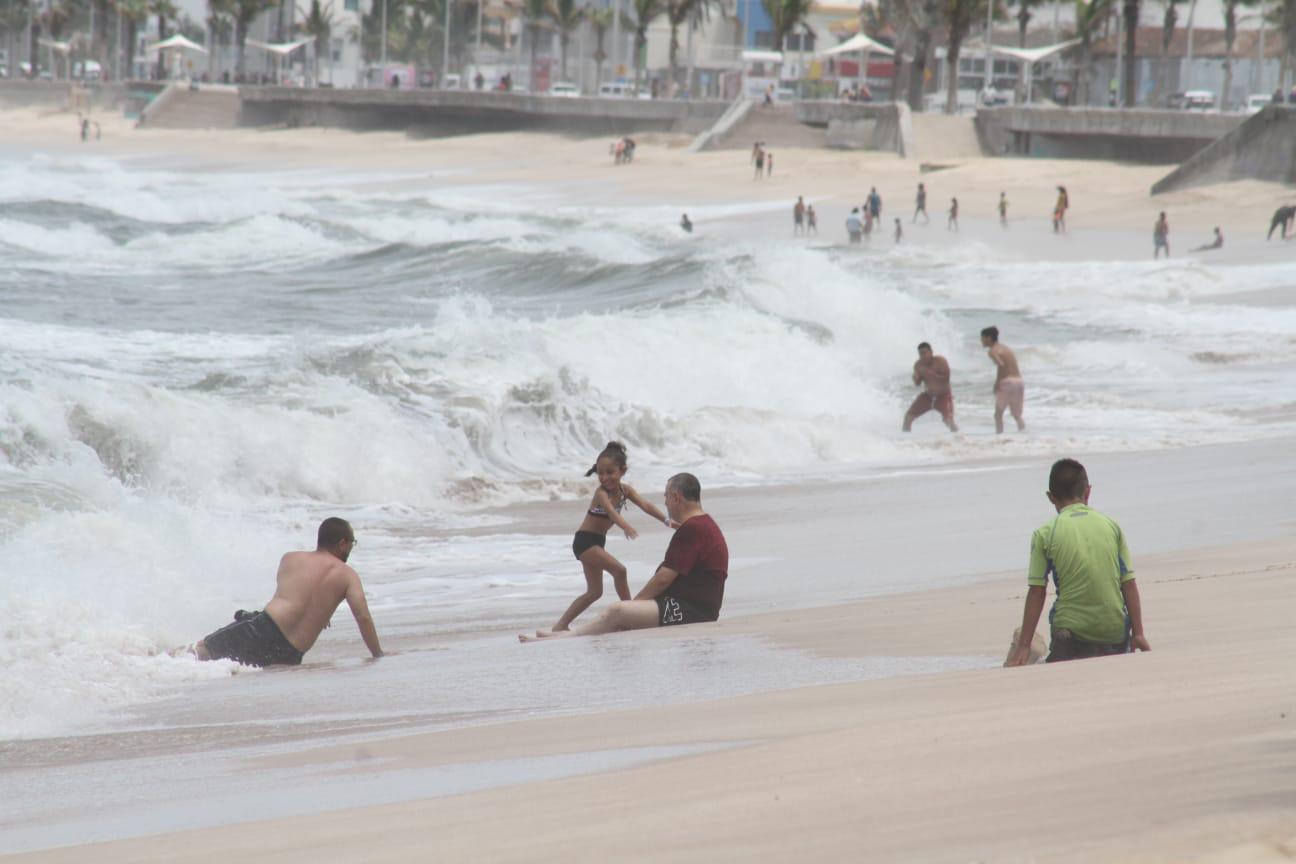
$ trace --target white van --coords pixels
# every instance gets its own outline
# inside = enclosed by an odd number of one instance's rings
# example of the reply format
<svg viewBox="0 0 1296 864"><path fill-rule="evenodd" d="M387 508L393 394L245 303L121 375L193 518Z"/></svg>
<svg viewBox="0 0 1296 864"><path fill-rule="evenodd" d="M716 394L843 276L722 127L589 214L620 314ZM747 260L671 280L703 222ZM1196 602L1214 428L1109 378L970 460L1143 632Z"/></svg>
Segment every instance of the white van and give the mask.
<svg viewBox="0 0 1296 864"><path fill-rule="evenodd" d="M634 94L632 84L610 82L601 84L597 95L601 98L633 98Z"/></svg>
<svg viewBox="0 0 1296 864"><path fill-rule="evenodd" d="M1246 114L1255 114L1261 111L1271 103L1273 97L1269 94L1251 94L1247 100L1245 110Z"/></svg>

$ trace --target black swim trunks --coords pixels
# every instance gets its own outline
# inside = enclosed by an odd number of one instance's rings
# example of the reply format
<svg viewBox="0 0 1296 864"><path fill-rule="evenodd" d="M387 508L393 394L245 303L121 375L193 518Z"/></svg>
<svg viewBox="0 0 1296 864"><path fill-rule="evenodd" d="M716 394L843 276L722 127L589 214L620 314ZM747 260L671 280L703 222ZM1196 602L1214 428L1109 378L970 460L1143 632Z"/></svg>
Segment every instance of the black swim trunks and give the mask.
<svg viewBox="0 0 1296 864"><path fill-rule="evenodd" d="M286 639L273 619L263 611L252 613L240 611L235 614L234 622L205 637L203 642L211 659L232 659L244 665L263 667L273 665L300 665L304 655Z"/></svg>
<svg viewBox="0 0 1296 864"><path fill-rule="evenodd" d="M595 532L587 531L577 531L574 537L572 548L574 556L579 560L584 553L589 549L595 546L605 549L606 539L606 535Z"/></svg>
<svg viewBox="0 0 1296 864"><path fill-rule="evenodd" d="M658 609L658 626L667 626L708 622L718 621L718 612L712 613L688 602L679 599L669 594L663 594L656 598Z"/></svg>

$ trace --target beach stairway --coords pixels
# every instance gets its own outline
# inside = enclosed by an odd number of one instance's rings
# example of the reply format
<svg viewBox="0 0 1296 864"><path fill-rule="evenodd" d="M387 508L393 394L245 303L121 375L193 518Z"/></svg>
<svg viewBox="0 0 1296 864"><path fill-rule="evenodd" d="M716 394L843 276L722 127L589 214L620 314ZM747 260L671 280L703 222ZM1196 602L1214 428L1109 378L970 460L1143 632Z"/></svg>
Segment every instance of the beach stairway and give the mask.
<svg viewBox="0 0 1296 864"><path fill-rule="evenodd" d="M147 108L145 125L152 128L215 129L234 128L238 126L240 103L237 87L218 85L200 85L198 89L190 89L186 83L173 84Z"/></svg>
<svg viewBox="0 0 1296 864"><path fill-rule="evenodd" d="M764 142L768 148L824 148L826 144L826 130L805 125L798 121L794 104L777 103L769 107L758 103L751 107L741 119L721 135L713 137L708 149L750 149L754 142Z"/></svg>
<svg viewBox="0 0 1296 864"><path fill-rule="evenodd" d="M1296 106L1269 105L1230 132L1198 152L1152 186L1151 191L1153 195L1199 186L1245 179L1296 185Z"/></svg>

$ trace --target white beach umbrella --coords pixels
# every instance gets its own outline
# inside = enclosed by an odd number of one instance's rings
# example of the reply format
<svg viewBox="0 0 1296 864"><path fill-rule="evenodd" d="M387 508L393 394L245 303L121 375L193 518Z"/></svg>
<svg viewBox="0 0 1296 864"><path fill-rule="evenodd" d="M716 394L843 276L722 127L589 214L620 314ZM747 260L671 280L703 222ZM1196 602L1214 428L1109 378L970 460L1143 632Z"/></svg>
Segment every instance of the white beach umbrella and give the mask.
<svg viewBox="0 0 1296 864"><path fill-rule="evenodd" d="M1080 44L1082 40L1077 38L1054 44L1033 49L1015 48L1000 46L991 46L991 50L995 53L1017 59L1025 63L1027 74L1027 82L1026 101L1030 102L1033 85L1033 68L1034 64Z"/></svg>

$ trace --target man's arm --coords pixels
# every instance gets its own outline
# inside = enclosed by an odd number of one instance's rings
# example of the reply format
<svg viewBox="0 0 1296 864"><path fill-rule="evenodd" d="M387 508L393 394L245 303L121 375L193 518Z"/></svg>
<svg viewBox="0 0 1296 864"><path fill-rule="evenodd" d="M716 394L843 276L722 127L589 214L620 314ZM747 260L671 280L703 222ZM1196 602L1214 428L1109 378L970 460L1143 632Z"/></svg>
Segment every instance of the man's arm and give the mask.
<svg viewBox="0 0 1296 864"><path fill-rule="evenodd" d="M1150 651L1150 645L1144 634L1141 610L1141 601L1136 581L1131 579L1121 584L1121 590L1130 619L1132 632L1131 645L1132 649L1142 651Z"/></svg>
<svg viewBox="0 0 1296 864"><path fill-rule="evenodd" d="M676 571L663 564L657 570L654 575L635 596L633 600L654 600L659 596L664 593L679 575Z"/></svg>
<svg viewBox="0 0 1296 864"><path fill-rule="evenodd" d="M361 582L357 574L352 571L352 577L347 591L346 600L350 608L364 642L374 658L383 656L375 626L369 611Z"/></svg>
<svg viewBox="0 0 1296 864"><path fill-rule="evenodd" d="M1025 601L1021 628L1018 640L1004 666L1011 667L1025 665L1029 659L1031 645L1046 599L1046 587L1031 585L1028 589Z"/></svg>

